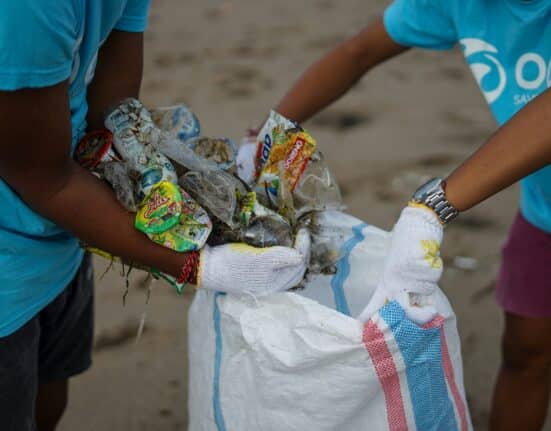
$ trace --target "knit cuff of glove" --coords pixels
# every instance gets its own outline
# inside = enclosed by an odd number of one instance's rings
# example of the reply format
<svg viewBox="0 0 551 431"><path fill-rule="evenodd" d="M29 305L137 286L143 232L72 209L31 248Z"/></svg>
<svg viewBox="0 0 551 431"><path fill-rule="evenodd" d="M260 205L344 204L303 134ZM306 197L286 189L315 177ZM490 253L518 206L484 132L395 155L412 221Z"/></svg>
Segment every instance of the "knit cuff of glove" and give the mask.
<svg viewBox="0 0 551 431"><path fill-rule="evenodd" d="M406 208L419 209L429 213L431 215L432 215L435 220L440 226L444 227L444 225L441 221L436 214L434 210L425 204L412 201L411 200Z"/></svg>
<svg viewBox="0 0 551 431"><path fill-rule="evenodd" d="M409 230L418 230L420 225L430 233L434 235L435 238L441 238L443 230L443 226L434 212L429 207L423 206L409 206L403 209L400 221L403 223L405 219L407 222L404 227Z"/></svg>

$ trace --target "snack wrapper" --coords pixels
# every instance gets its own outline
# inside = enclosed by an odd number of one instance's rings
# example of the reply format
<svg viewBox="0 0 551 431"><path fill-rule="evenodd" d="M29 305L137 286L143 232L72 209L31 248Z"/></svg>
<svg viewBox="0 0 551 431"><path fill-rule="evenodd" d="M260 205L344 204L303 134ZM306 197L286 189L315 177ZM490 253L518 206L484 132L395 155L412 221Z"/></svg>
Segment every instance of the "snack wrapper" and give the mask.
<svg viewBox="0 0 551 431"><path fill-rule="evenodd" d="M135 222L135 227L139 230L147 234L158 234L166 231L178 224L182 211L182 196L179 188L175 185L167 181L163 181L154 186L148 196L142 203L136 215Z"/></svg>
<svg viewBox="0 0 551 431"><path fill-rule="evenodd" d="M257 182L257 192L265 194L269 202L274 203L278 202L280 186L280 180L285 182L288 189L293 192L303 172L316 148L316 142L307 132L295 129L284 132L284 138L278 130L274 134L275 138L267 161L262 169Z"/></svg>
<svg viewBox="0 0 551 431"><path fill-rule="evenodd" d="M256 159L256 170L257 178L270 156L274 142L286 130L297 127L297 124L281 115L272 109L266 121L260 131L257 138L258 143Z"/></svg>
<svg viewBox="0 0 551 431"><path fill-rule="evenodd" d="M245 227L249 226L252 218L254 215L255 207L257 204L257 196L255 192L248 192L240 201L241 206L239 214L239 219L242 226Z"/></svg>
<svg viewBox="0 0 551 431"><path fill-rule="evenodd" d="M170 249L180 252L196 251L202 248L206 242L212 230L212 223L206 211L201 207L182 189L180 189L182 200L182 211L177 224L168 230L157 234L148 234L149 238L154 242Z"/></svg>
<svg viewBox="0 0 551 431"><path fill-rule="evenodd" d="M84 168L92 171L101 163L115 161L119 161L120 159L113 150L113 138L112 133L107 130L101 130L87 133L80 141L75 151L74 158Z"/></svg>

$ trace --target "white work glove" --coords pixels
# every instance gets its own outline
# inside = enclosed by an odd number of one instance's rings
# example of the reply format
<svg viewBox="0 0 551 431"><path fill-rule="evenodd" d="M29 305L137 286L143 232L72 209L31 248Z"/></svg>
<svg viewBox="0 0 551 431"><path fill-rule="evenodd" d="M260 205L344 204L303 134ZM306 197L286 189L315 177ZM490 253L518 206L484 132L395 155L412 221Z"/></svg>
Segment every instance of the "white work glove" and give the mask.
<svg viewBox="0 0 551 431"><path fill-rule="evenodd" d="M443 235L443 227L434 213L428 208L411 206L404 209L393 230L391 244L382 275L372 299L358 318L364 323L389 301L395 300L399 302L410 319L419 324L425 324L434 318L437 314L432 301L432 295L435 291L443 270L443 264L440 255L440 247Z"/></svg>
<svg viewBox="0 0 551 431"><path fill-rule="evenodd" d="M198 274L198 288L230 293L250 294L256 297L266 296L271 293L288 290L299 285L302 281L309 262L310 248L310 239L308 231L302 229L297 235L294 248L280 246L264 248L257 248L244 244L229 244L213 247L205 246L201 252Z"/></svg>

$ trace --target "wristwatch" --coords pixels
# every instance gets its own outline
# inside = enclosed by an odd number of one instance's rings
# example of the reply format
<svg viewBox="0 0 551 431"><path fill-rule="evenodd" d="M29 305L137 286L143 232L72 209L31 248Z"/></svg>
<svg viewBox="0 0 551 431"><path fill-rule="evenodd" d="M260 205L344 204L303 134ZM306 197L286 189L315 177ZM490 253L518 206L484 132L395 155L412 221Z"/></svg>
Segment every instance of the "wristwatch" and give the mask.
<svg viewBox="0 0 551 431"><path fill-rule="evenodd" d="M413 203L424 205L430 208L437 216L443 225L447 224L459 215L459 211L447 200L445 192L445 181L441 178L433 178L419 188L414 194L412 198Z"/></svg>

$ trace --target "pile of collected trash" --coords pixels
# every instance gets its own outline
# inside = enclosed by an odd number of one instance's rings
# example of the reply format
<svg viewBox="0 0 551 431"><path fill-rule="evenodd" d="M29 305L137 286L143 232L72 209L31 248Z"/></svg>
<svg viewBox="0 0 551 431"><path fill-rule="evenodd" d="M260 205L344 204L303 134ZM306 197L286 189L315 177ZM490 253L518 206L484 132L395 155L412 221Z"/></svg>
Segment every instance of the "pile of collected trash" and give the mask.
<svg viewBox="0 0 551 431"><path fill-rule="evenodd" d="M309 273L332 272L340 256L335 236L341 233L327 231L319 221L323 216L323 210L342 208L340 190L313 138L299 125L272 111L257 137L252 152L249 144L250 161L247 174L237 167L238 151L236 145L227 138L202 137L200 124L196 116L184 105L149 110L137 99L127 99L114 108L105 118L106 130L90 133L81 140L75 154L77 161L111 186L121 204L129 211L135 213L135 227L156 243L179 252L199 250L206 244L215 245L233 242L243 242L256 247L292 246L296 232L305 227L311 232L312 249ZM154 275L163 277L173 284L175 279L153 271Z"/></svg>

